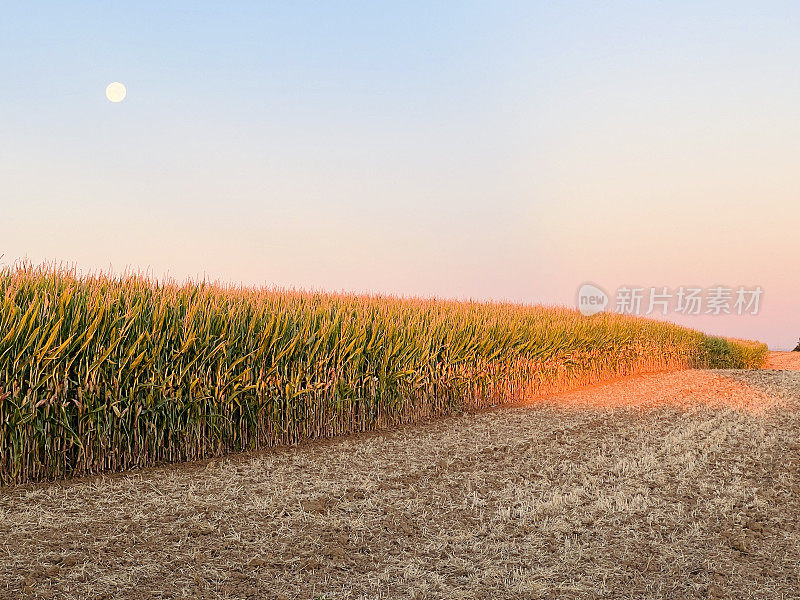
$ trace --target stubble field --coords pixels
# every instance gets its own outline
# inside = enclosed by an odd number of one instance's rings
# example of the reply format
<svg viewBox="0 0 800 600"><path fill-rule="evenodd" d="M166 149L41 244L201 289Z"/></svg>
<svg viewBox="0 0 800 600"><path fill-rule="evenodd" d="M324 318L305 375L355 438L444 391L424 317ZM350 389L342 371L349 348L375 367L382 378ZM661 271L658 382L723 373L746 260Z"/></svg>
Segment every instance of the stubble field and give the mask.
<svg viewBox="0 0 800 600"><path fill-rule="evenodd" d="M773 354L769 368L761 371L687 371L638 376L540 399L530 404L476 412L413 426L198 463L54 483L20 485L0 490L0 598L797 598L800 594L800 374L795 354Z"/></svg>

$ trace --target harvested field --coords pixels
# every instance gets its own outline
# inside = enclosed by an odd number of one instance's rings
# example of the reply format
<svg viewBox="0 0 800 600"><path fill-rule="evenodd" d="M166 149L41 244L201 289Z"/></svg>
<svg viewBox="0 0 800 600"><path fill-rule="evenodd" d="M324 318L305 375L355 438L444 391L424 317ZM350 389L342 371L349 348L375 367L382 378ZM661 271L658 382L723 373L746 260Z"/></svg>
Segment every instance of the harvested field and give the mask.
<svg viewBox="0 0 800 600"><path fill-rule="evenodd" d="M800 371L699 371L639 376L545 398L529 404L444 418L420 425L191 464L51 484L29 484L0 490L0 598L100 598L798 598L800 590ZM771 365L789 366L793 358L775 352Z"/></svg>
<svg viewBox="0 0 800 600"><path fill-rule="evenodd" d="M767 359L766 368L776 370L800 370L800 352L770 352Z"/></svg>

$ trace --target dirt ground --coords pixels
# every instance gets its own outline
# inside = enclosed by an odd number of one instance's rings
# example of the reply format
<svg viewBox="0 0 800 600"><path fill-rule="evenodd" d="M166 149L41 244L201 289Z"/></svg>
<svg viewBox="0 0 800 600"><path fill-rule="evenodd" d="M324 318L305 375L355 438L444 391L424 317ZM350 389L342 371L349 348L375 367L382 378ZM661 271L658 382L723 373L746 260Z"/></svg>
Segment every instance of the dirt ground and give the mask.
<svg viewBox="0 0 800 600"><path fill-rule="evenodd" d="M214 461L54 484L28 485L0 490L0 598L482 598L800 598L800 372L792 370L757 371L692 371L636 377L541 399L526 405L462 415L416 426ZM800 369L800 356L776 352L771 358L772 369Z"/></svg>

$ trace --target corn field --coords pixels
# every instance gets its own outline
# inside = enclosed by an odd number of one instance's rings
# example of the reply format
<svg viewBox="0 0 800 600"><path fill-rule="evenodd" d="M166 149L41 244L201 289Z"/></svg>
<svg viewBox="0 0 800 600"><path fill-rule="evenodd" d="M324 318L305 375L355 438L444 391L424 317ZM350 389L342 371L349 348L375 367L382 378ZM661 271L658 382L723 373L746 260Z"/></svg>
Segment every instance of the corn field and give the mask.
<svg viewBox="0 0 800 600"><path fill-rule="evenodd" d="M79 275L61 267L20 264L0 270L0 482L5 484L133 468L160 463L190 460L382 427L517 400L627 374L695 366L751 368L763 364L765 345L711 337L672 324L608 314L585 318L573 310L511 304L446 301L256 289L204 283L164 283L138 276Z"/></svg>

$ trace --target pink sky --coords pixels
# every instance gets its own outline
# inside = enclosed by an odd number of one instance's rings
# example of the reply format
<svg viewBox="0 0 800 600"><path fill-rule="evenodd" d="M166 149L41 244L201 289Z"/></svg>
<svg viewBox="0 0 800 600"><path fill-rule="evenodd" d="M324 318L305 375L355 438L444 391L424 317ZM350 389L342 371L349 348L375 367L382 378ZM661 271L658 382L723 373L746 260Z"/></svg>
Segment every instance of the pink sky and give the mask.
<svg viewBox="0 0 800 600"><path fill-rule="evenodd" d="M792 348L800 337L798 233L800 228L800 12L796 3L585 4L552 3L364 6L346 17L333 4L311 10L300 3L236 6L196 3L191 10L137 2L84 9L54 3L38 11L12 6L0 26L0 133L0 261L66 261L82 268L145 269L156 275L199 276L249 284L573 305L578 286L590 280L613 292L621 284L649 287L762 285L763 305L759 316L686 318L683 323L719 334L759 339L776 348ZM129 95L116 105L103 94L110 81L124 82Z"/></svg>

